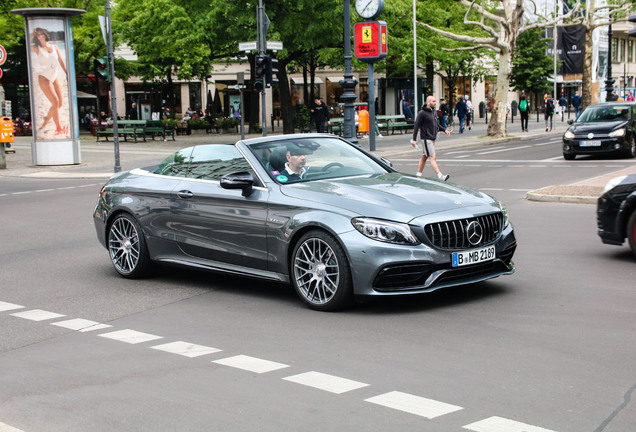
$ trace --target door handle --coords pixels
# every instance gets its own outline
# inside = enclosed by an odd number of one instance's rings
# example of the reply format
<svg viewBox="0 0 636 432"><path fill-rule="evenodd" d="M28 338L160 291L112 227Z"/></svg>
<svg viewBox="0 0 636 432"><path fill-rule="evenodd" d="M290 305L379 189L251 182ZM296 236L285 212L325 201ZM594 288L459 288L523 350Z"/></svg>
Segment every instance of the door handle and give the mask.
<svg viewBox="0 0 636 432"><path fill-rule="evenodd" d="M187 190L183 190L181 191L180 191L176 194L181 198L191 198L193 195L193 193Z"/></svg>

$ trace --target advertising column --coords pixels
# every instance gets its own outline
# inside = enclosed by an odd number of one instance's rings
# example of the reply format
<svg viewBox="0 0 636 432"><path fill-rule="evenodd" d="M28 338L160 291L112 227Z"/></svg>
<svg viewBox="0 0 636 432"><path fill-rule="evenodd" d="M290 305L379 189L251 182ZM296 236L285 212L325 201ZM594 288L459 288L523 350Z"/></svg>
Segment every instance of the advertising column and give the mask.
<svg viewBox="0 0 636 432"><path fill-rule="evenodd" d="M31 8L27 9L13 9L12 13L24 16L26 37L33 138L32 149L32 157L34 165L60 165L77 164L81 163L80 152L79 126L76 96L75 73L72 35L70 17L74 15L83 14L85 10L60 8Z"/></svg>

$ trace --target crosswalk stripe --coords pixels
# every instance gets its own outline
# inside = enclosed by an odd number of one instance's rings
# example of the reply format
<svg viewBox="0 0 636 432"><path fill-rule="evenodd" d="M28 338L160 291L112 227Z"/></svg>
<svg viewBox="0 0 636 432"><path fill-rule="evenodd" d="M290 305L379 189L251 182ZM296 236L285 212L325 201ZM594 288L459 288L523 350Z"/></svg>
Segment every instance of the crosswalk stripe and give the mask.
<svg viewBox="0 0 636 432"><path fill-rule="evenodd" d="M531 425L500 417L495 416L464 426L462 428L476 432L555 432L555 431Z"/></svg>
<svg viewBox="0 0 636 432"><path fill-rule="evenodd" d="M366 401L379 405L431 419L457 411L464 409L458 406L426 398L397 391L390 392L366 399Z"/></svg>
<svg viewBox="0 0 636 432"><path fill-rule="evenodd" d="M340 394L368 386L370 384L363 383L348 379L322 373L313 371L283 378L284 380L311 387L337 394Z"/></svg>
<svg viewBox="0 0 636 432"><path fill-rule="evenodd" d="M236 368L260 374L277 370L289 367L290 366L284 364L243 355L235 356L213 361L211 362L213 363Z"/></svg>

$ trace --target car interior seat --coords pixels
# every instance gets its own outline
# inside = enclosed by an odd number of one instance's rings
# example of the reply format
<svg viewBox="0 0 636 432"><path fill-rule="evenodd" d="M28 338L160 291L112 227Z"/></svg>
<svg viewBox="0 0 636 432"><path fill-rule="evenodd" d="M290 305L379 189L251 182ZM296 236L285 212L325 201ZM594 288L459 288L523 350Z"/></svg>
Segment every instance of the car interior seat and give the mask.
<svg viewBox="0 0 636 432"><path fill-rule="evenodd" d="M282 146L280 147L276 147L272 152L270 156L269 161L267 165L267 170L271 172L274 171L283 171L285 168L285 164L287 161L286 155L287 151L287 146Z"/></svg>

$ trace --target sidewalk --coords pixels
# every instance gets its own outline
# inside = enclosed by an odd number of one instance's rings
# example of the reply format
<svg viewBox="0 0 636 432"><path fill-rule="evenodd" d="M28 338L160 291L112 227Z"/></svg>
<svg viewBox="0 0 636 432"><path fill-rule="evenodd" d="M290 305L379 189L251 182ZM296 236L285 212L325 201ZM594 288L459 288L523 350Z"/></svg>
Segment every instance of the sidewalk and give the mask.
<svg viewBox="0 0 636 432"><path fill-rule="evenodd" d="M81 163L77 165L53 166L34 166L32 162L31 147L32 137L16 137L12 146L17 152L5 154L7 169L0 169L0 177L75 178L98 178L104 181L114 173L114 143L110 141L95 142L95 136L81 134ZM541 137L561 137L568 126L566 121L555 120L553 132L545 132L543 117L537 123L536 116L529 121L529 132L522 132L519 118L515 119L513 123L509 121L507 127L508 138L494 139L486 137L487 126L484 118L477 119L471 130L466 129L463 134L459 134L457 127L450 138L440 133L436 146L440 152L459 148L508 144L513 145L518 142ZM178 149L201 144L230 143L240 140L240 134L206 134L202 135L177 136L175 141L166 141L126 142L120 138L120 164L123 170L158 162ZM612 177L636 172L636 167L618 173L612 173L570 185L557 185L529 192L527 198L531 200L567 202L595 203L605 184ZM388 159L417 156L410 144L411 133L398 134L376 137L374 154ZM358 145L369 151L369 139L358 139ZM282 134L282 127L276 127L274 131L268 130L268 135ZM245 135L247 139L260 137L260 134Z"/></svg>

